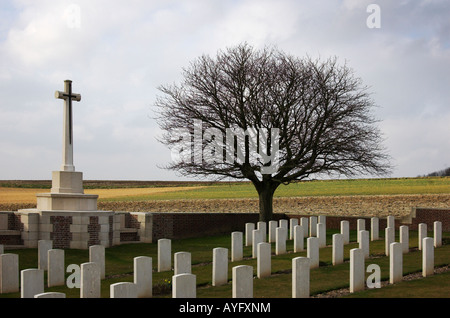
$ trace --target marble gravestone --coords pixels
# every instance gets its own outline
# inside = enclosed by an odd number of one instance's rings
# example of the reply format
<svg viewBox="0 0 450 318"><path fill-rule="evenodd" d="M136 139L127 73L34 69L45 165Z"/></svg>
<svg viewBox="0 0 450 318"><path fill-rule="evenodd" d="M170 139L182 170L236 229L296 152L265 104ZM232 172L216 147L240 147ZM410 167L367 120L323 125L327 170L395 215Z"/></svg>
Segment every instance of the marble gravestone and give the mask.
<svg viewBox="0 0 450 318"><path fill-rule="evenodd" d="M114 224L121 221L115 218L113 211L97 211L97 204L98 195L84 193L83 186L83 172L76 171L73 162L73 124L72 103L81 101L81 95L73 92L71 80L64 80L64 91L55 91L55 98L64 100L63 119L63 130L62 163L59 171L52 171L52 187L50 193L41 193L36 195L37 199L36 209L23 209L18 211L25 229L22 233L22 238L26 247L37 247L38 240L52 240L54 248L70 248L87 249L92 245L101 245L109 247L120 241L120 233L114 234Z"/></svg>

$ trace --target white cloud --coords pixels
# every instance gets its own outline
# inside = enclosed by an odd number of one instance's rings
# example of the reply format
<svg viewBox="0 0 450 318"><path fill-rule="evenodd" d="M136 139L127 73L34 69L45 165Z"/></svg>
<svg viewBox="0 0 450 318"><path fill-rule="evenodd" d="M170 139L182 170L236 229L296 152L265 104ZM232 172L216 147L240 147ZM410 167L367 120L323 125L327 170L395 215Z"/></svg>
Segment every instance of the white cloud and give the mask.
<svg viewBox="0 0 450 318"><path fill-rule="evenodd" d="M366 24L368 0L323 1L265 0L225 1L198 0L180 1L93 1L9 0L0 4L0 179L49 178L48 168L59 169L62 121L62 101L53 98L54 90L61 90L65 79L72 78L75 92L81 93L83 99L74 106L75 166L91 178L120 179L174 179L176 174L155 167L171 157L169 150L154 140L160 129L152 118L158 85L180 81L181 69L202 53L213 54L218 50L245 41L258 47L274 44L293 55L336 56L348 63L370 88L379 107L375 113L383 122L379 125L388 137L388 146L398 165L395 176L412 176L443 168L444 158L450 157L450 148L444 137L450 134L448 126L450 95L450 26L448 1L377 1L381 9L381 29L369 29ZM36 168L24 167L29 160Z"/></svg>

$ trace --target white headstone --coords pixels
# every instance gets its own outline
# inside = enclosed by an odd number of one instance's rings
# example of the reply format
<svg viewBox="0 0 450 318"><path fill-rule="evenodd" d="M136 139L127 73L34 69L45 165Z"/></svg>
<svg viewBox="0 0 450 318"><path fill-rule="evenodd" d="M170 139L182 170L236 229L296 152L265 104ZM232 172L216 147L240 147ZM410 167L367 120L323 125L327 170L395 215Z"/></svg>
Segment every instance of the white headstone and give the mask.
<svg viewBox="0 0 450 318"><path fill-rule="evenodd" d="M33 297L36 298L66 298L66 297L65 293L57 292L45 292L43 293L37 294Z"/></svg>
<svg viewBox="0 0 450 318"><path fill-rule="evenodd" d="M93 245L89 247L89 262L97 263L99 265L100 273L100 278L103 279L105 278L105 247L102 245Z"/></svg>
<svg viewBox="0 0 450 318"><path fill-rule="evenodd" d="M172 276L172 298L196 298L196 275L185 273L184 274L180 274Z"/></svg>
<svg viewBox="0 0 450 318"><path fill-rule="evenodd" d="M310 266L311 269L319 267L319 247L318 238L316 237L309 237L307 240L307 256L310 260Z"/></svg>
<svg viewBox="0 0 450 318"><path fill-rule="evenodd" d="M394 229L394 233L395 231L395 220L394 216L387 216L387 223L386 227L390 227Z"/></svg>
<svg viewBox="0 0 450 318"><path fill-rule="evenodd" d="M393 284L401 281L402 280L403 272L403 249L402 244L398 242L395 242L390 244L390 256L389 254L390 260L390 283Z"/></svg>
<svg viewBox="0 0 450 318"><path fill-rule="evenodd" d="M292 260L292 298L308 298L310 295L310 262L309 258L303 257L297 257Z"/></svg>
<svg viewBox="0 0 450 318"><path fill-rule="evenodd" d="M44 293L44 271L39 269L26 269L21 271L21 298L33 298L36 294Z"/></svg>
<svg viewBox="0 0 450 318"><path fill-rule="evenodd" d="M385 252L386 256L389 256L390 244L394 242L395 242L395 232L394 228L390 227L386 227L388 228L385 228Z"/></svg>
<svg viewBox="0 0 450 318"><path fill-rule="evenodd" d="M212 280L212 286L218 286L226 284L228 280L228 248L222 248L218 247L213 249L213 257Z"/></svg>
<svg viewBox="0 0 450 318"><path fill-rule="evenodd" d="M310 216L309 220L310 232L310 237L314 237L318 234L316 232L317 230L317 217L315 216Z"/></svg>
<svg viewBox="0 0 450 318"><path fill-rule="evenodd" d="M362 250L358 248L350 249L350 292L353 293L364 289L365 270L364 261L364 255Z"/></svg>
<svg viewBox="0 0 450 318"><path fill-rule="evenodd" d="M17 254L8 253L0 255L0 293L10 293L19 291L19 257Z"/></svg>
<svg viewBox="0 0 450 318"><path fill-rule="evenodd" d="M246 265L239 265L241 266L236 266L232 268L232 298L253 298L253 267Z"/></svg>
<svg viewBox="0 0 450 318"><path fill-rule="evenodd" d="M418 246L419 250L422 250L422 243L424 238L427 237L427 224L425 223L420 223L418 226Z"/></svg>
<svg viewBox="0 0 450 318"><path fill-rule="evenodd" d="M304 237L308 237L309 235L309 219L306 217L301 217L300 222L300 224L303 228Z"/></svg>
<svg viewBox="0 0 450 318"><path fill-rule="evenodd" d="M408 253L409 249L409 230L408 226L404 225L403 225L399 227L400 242L402 245L402 249L403 253Z"/></svg>
<svg viewBox="0 0 450 318"><path fill-rule="evenodd" d="M344 257L344 236L341 234L333 234L332 239L333 243L332 244L332 263L333 265L337 265L343 263Z"/></svg>
<svg viewBox="0 0 450 318"><path fill-rule="evenodd" d="M304 227L300 225L296 225L294 228L294 251L295 253L300 252L304 250Z"/></svg>
<svg viewBox="0 0 450 318"><path fill-rule="evenodd" d="M285 227L278 227L276 230L276 242L275 251L276 255L286 254L286 243L287 231Z"/></svg>
<svg viewBox="0 0 450 318"><path fill-rule="evenodd" d="M115 283L110 285L110 298L137 298L138 292L138 287L136 284L129 282L118 282L120 283Z"/></svg>
<svg viewBox="0 0 450 318"><path fill-rule="evenodd" d="M101 272L99 264L92 262L86 263L81 263L81 277L80 294L80 298L101 298Z"/></svg>
<svg viewBox="0 0 450 318"><path fill-rule="evenodd" d="M370 253L369 248L369 231L365 230L363 230L359 232L359 247L363 252L365 258L368 258Z"/></svg>
<svg viewBox="0 0 450 318"><path fill-rule="evenodd" d="M266 277L271 275L271 245L272 244L263 242L258 244L258 248L257 269L257 277L260 278Z"/></svg>
<svg viewBox="0 0 450 318"><path fill-rule="evenodd" d="M317 227L316 231L319 244L319 248L321 248L326 247L326 229L325 224L321 223L317 223Z"/></svg>
<svg viewBox="0 0 450 318"><path fill-rule="evenodd" d="M232 232L231 237L231 260L232 262L239 261L243 259L243 233L241 232Z"/></svg>
<svg viewBox="0 0 450 318"><path fill-rule="evenodd" d="M169 239L159 239L158 242L158 272L169 271L171 270L171 240Z"/></svg>
<svg viewBox="0 0 450 318"><path fill-rule="evenodd" d="M48 251L53 248L52 247L53 242L50 240L39 240L38 243L38 269L43 269L41 270L47 271L48 269Z"/></svg>
<svg viewBox="0 0 450 318"><path fill-rule="evenodd" d="M174 254L174 275L183 274L185 273L190 274L191 272L191 253L187 252L178 252Z"/></svg>
<svg viewBox="0 0 450 318"><path fill-rule="evenodd" d="M246 223L245 226L245 237L246 241L245 242L245 246L252 246L253 242L253 230L255 230L255 224L253 223Z"/></svg>
<svg viewBox="0 0 450 318"><path fill-rule="evenodd" d="M270 220L272 221L269 221L269 230L268 228L269 236L269 243L272 243L276 241L276 229L278 226L278 222L274 220Z"/></svg>
<svg viewBox="0 0 450 318"><path fill-rule="evenodd" d="M289 231L288 225L289 227L288 222L288 220L284 219L280 219L282 220L279 220L279 227L283 228L285 229L285 233L286 237L285 240L287 240L288 236L287 237L288 233L288 229Z"/></svg>
<svg viewBox="0 0 450 318"><path fill-rule="evenodd" d="M289 225L290 226L289 233L289 239L292 240L294 239L294 227L298 225L298 223L299 223L297 218L292 218L288 221L290 222Z"/></svg>
<svg viewBox="0 0 450 318"><path fill-rule="evenodd" d="M436 248L442 246L442 222L440 221L436 221L433 223L434 235L434 247Z"/></svg>
<svg viewBox="0 0 450 318"><path fill-rule="evenodd" d="M344 244L349 244L349 221L344 220L340 222L340 232L343 236Z"/></svg>
<svg viewBox="0 0 450 318"><path fill-rule="evenodd" d="M60 249L50 249L48 252L48 266L47 283L48 287L59 286L63 286L65 283L65 269L64 254L65 256L64 250Z"/></svg>
<svg viewBox="0 0 450 318"><path fill-rule="evenodd" d="M252 235L253 236L252 243L252 258L257 258L257 245L262 242L263 242L262 238L262 234L261 230L253 230Z"/></svg>
<svg viewBox="0 0 450 318"><path fill-rule="evenodd" d="M374 241L379 239L379 218L377 217L372 217L371 220L371 241Z"/></svg>
<svg viewBox="0 0 450 318"><path fill-rule="evenodd" d="M265 242L267 237L267 226L266 222L260 221L257 224L257 229L260 230L260 231L262 242Z"/></svg>
<svg viewBox="0 0 450 318"><path fill-rule="evenodd" d="M137 287L137 298L152 298L152 258L147 256L140 256L133 259L134 271L134 283Z"/></svg>
<svg viewBox="0 0 450 318"><path fill-rule="evenodd" d="M360 236L359 238L360 231L365 230L365 219L357 219L357 242L361 241L360 240Z"/></svg>
<svg viewBox="0 0 450 318"><path fill-rule="evenodd" d="M428 237L424 237L422 241L422 273L423 277L427 277L433 275L434 273L434 251L433 238Z"/></svg>

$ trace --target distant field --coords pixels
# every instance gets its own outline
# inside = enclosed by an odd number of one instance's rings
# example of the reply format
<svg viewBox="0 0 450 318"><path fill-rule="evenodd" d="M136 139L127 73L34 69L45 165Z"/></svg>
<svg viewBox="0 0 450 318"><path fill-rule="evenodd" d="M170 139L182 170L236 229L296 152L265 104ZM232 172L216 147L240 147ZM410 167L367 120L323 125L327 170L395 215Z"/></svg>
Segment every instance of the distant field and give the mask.
<svg viewBox="0 0 450 318"><path fill-rule="evenodd" d="M257 199L257 192L251 183L247 182L167 182L123 181L84 181L85 193L99 194L99 201L131 201L209 199ZM434 194L450 194L450 177L425 177L422 178L361 179L343 180L305 181L280 186L275 193L275 197L306 197L329 196L348 196ZM21 203L35 202L35 193L49 192L50 181L0 181L0 203Z"/></svg>

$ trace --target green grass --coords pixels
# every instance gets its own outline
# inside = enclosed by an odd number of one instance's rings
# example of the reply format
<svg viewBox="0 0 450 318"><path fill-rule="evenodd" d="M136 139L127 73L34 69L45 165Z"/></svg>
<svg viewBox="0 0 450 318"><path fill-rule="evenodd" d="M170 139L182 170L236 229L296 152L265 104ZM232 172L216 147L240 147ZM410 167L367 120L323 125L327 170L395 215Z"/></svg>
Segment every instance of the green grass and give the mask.
<svg viewBox="0 0 450 318"><path fill-rule="evenodd" d="M229 281L226 285L215 287L211 286L212 280L212 249L216 247L223 247L231 249L230 235L218 236L177 240L172 240L172 253L180 251L187 251L191 253L192 259L192 273L196 275L197 287L197 298L231 298L231 275L232 267L243 264L253 266L255 276L257 267L256 260L251 258L251 247L244 247L244 260L237 262L229 262ZM106 279L101 282L101 294L103 298L109 298L109 285L119 282L133 282L133 258L139 256L150 256L153 260L153 276L154 298L171 298L171 287L169 283L172 279L173 271L157 273L157 243L138 243L117 246L106 249ZM416 281L404 282L374 290L368 290L352 294L351 297L450 297L450 274L441 274L426 278L420 279ZM306 251L298 253L293 253L293 241L287 241L288 254L278 255L273 254L271 262L272 274L269 278L254 279L254 298L291 298L291 278L292 258L299 256L306 256ZM320 249L320 267L315 269L311 270L311 295L342 288L348 287L349 281L349 262L333 266L330 246ZM387 280L389 276L389 258L384 255L384 239L370 243L371 258L366 260L366 264L378 264L381 269L381 280ZM421 271L421 252L416 250L417 244L417 231L410 231L410 252L404 255L404 275ZM19 269L37 268L37 249L19 249L5 252L19 254ZM65 266L72 264L80 264L89 261L88 250L76 250L70 249L65 251ZM450 264L450 245L445 243L443 247L435 249L435 267ZM46 288L45 291L55 291L64 292L68 298L79 298L79 289L62 286L58 287ZM348 262L350 249L358 247L355 231L351 231L350 244L344 246L344 260ZM327 244L331 246L331 238L337 230L327 230ZM20 297L19 293L1 294L0 298L16 298ZM444 243L450 242L450 233L443 233ZM274 243L272 247L274 254Z"/></svg>
<svg viewBox="0 0 450 318"><path fill-rule="evenodd" d="M307 181L296 182L286 185L280 185L273 196L277 197L331 196L364 195L389 195L412 194L433 194L450 193L450 177L428 177L426 178L400 178L376 179L323 180ZM232 183L215 183L207 186L189 190L185 190L147 195L120 197L102 200L104 201L131 201L154 200L198 199L230 199L257 198L257 193L253 185L248 182L234 182Z"/></svg>

